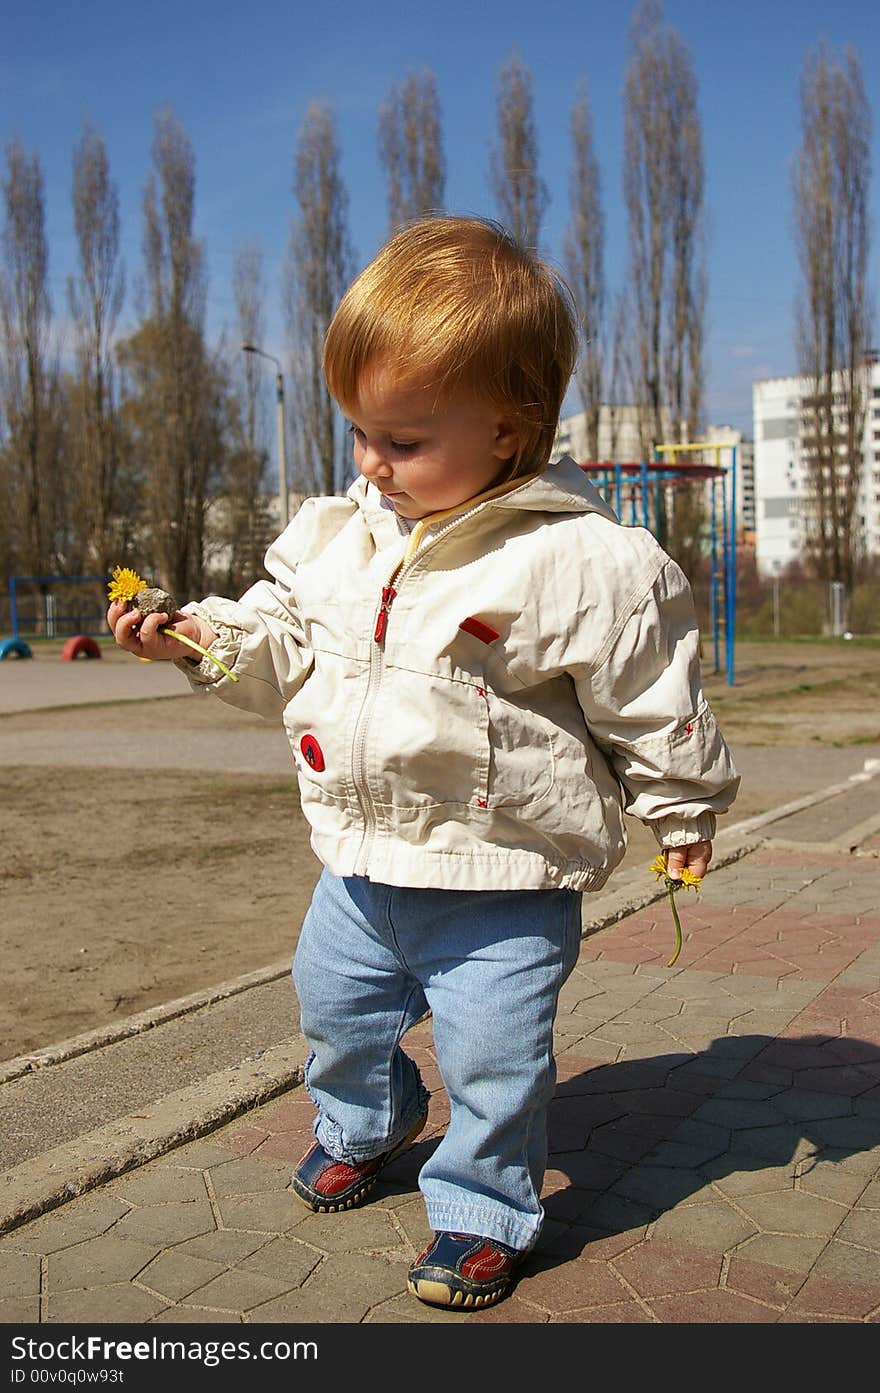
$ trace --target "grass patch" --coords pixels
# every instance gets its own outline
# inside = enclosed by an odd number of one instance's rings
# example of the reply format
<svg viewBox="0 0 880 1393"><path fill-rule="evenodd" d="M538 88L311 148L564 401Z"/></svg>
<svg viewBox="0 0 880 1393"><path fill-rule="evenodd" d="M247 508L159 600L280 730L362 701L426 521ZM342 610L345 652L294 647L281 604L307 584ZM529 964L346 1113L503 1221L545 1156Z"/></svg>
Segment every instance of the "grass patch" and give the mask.
<svg viewBox="0 0 880 1393"><path fill-rule="evenodd" d="M769 701L781 700L801 694L814 693L824 693L834 689L842 689L854 684L856 679L849 675L820 681L806 682L775 688L767 688L728 696L723 692L714 695L712 701L713 709L725 706L729 709L738 706L759 702L765 704ZM863 677L859 682L859 690L863 691L864 681Z"/></svg>
<svg viewBox="0 0 880 1393"><path fill-rule="evenodd" d="M777 636L770 634L749 633L736 636L736 645L791 647L803 646L836 649L848 649L855 645L870 648L880 647L880 635L868 634L853 634L852 639L846 640L839 636L823 635ZM708 641L706 631L702 631L704 643Z"/></svg>

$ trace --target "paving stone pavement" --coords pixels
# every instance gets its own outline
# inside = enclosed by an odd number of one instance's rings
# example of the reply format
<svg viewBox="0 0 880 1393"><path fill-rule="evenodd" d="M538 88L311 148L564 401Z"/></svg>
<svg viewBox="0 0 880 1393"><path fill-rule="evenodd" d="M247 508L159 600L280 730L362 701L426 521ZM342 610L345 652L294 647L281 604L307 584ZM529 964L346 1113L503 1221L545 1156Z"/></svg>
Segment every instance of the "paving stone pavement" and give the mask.
<svg viewBox="0 0 880 1393"><path fill-rule="evenodd" d="M781 822L745 856L709 873L699 894L678 893L685 942L675 967L667 967L674 927L664 899L585 936L578 963L562 994L557 1027L558 1086L551 1110L545 1232L507 1300L485 1312L450 1312L422 1305L406 1292L407 1267L429 1237L416 1176L444 1129L449 1112L426 1019L406 1037L431 1094L429 1125L415 1146L387 1169L370 1204L340 1215L313 1215L292 1195L289 1171L310 1143L313 1108L301 1085L0 1235L0 1321L25 1326L64 1324L328 1324L873 1323L880 1321L880 845L860 786L854 790L849 825L862 829L855 850L842 850L846 836L822 843L827 816L799 811L795 836Z"/></svg>

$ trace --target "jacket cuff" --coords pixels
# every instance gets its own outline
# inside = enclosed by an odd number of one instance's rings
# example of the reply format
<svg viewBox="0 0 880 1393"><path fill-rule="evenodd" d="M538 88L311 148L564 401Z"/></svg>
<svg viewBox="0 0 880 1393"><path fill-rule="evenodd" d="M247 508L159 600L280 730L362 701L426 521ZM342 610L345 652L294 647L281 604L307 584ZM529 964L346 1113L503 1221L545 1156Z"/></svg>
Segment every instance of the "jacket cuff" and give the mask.
<svg viewBox="0 0 880 1393"><path fill-rule="evenodd" d="M715 813L707 811L683 823L679 817L671 816L652 821L649 825L659 845L663 847L678 847L702 841L712 841L715 835L717 821Z"/></svg>
<svg viewBox="0 0 880 1393"><path fill-rule="evenodd" d="M228 669L233 669L238 658L241 645L241 631L225 623L207 608L196 601L182 607L182 612L201 618L218 632L218 636L206 651L215 655ZM186 676L193 686L198 687L215 684L224 677L222 669L208 657L202 657L198 662L185 658L174 660L174 665Z"/></svg>

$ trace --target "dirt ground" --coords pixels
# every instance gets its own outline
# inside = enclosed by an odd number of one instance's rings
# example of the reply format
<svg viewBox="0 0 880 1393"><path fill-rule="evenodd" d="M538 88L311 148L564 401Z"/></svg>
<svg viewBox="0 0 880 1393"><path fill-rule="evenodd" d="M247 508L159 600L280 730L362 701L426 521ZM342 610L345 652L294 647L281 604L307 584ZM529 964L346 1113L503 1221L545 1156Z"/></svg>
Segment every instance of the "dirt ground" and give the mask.
<svg viewBox="0 0 880 1393"><path fill-rule="evenodd" d="M5 751L0 782L0 916L4 953L4 990L0 999L0 1060L47 1046L153 1006L290 958L319 868L311 851L292 776L280 756L272 772L231 772L223 754L239 742L266 738L241 714L214 701L182 697L65 707L0 715ZM735 822L857 773L868 757L880 758L880 643L739 644L734 685L713 669L713 652L703 652L705 686L743 774L742 793L724 823ZM653 854L653 839L636 823L624 867L635 868ZM206 767L166 767L187 764L187 738L215 750ZM84 752L97 749L112 752L100 762Z"/></svg>

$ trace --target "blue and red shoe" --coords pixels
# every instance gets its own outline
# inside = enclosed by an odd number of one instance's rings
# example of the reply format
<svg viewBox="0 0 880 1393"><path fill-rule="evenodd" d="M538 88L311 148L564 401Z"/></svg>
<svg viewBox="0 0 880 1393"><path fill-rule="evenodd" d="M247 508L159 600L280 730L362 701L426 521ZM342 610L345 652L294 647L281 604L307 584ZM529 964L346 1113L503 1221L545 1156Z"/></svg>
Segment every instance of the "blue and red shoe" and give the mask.
<svg viewBox="0 0 880 1393"><path fill-rule="evenodd" d="M511 1287L517 1266L525 1256L524 1252L509 1247L495 1240L479 1236L441 1231L434 1234L432 1241L416 1260L408 1273L408 1290L425 1304L469 1308L480 1308L494 1305L507 1295Z"/></svg>
<svg viewBox="0 0 880 1393"><path fill-rule="evenodd" d="M335 1159L316 1141L293 1172L291 1180L292 1189L307 1206L317 1213L332 1213L359 1206L374 1187L386 1165L414 1142L427 1123L428 1115L427 1110L417 1121L411 1130L396 1146L374 1158L358 1164L352 1164Z"/></svg>

